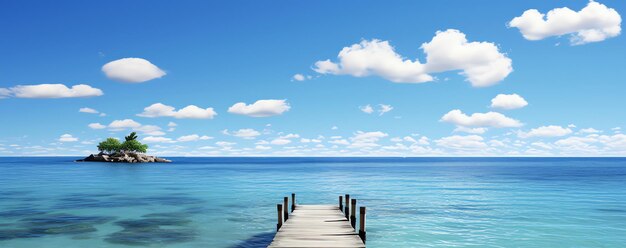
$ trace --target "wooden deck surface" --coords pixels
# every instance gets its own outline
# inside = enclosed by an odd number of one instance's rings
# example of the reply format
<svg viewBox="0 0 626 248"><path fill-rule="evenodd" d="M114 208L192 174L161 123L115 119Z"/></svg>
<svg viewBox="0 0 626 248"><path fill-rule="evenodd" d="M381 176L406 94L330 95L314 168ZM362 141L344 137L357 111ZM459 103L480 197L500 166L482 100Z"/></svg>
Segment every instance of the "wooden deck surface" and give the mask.
<svg viewBox="0 0 626 248"><path fill-rule="evenodd" d="M292 212L287 220L278 231L269 247L366 247L343 214L336 205L297 205L296 209Z"/></svg>

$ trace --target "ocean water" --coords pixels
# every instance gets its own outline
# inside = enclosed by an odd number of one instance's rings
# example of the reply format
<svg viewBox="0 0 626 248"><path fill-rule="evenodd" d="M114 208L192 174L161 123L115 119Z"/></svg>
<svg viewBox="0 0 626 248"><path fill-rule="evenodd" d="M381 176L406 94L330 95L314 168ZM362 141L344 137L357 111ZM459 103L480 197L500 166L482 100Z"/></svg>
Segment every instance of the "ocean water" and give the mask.
<svg viewBox="0 0 626 248"><path fill-rule="evenodd" d="M294 191L300 204L336 204L340 195L349 193L368 209L368 247L626 247L626 159L622 158L287 158L171 158L176 162L169 164L142 164L74 163L75 158L54 157L50 158L0 158L0 247L265 247L273 238L276 221L276 205Z"/></svg>

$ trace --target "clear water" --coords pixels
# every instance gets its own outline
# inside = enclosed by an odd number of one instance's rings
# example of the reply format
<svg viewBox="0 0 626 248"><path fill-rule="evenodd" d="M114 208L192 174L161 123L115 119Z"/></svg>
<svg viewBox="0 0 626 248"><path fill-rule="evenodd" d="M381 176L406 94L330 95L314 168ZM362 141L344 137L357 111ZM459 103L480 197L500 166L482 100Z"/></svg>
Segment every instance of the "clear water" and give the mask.
<svg viewBox="0 0 626 248"><path fill-rule="evenodd" d="M618 158L420 158L414 159L380 158L172 158L176 163L135 165L71 162L73 158L0 158L0 247L265 247L274 236L276 204L289 194L295 191L301 204L336 203L340 194L349 193L368 209L368 247L626 247L626 159Z"/></svg>

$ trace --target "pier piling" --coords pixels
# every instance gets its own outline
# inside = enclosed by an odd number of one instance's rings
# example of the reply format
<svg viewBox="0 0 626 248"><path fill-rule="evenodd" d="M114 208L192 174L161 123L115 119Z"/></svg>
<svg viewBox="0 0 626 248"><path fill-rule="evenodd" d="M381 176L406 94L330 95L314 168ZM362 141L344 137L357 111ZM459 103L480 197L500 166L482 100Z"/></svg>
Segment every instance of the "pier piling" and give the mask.
<svg viewBox="0 0 626 248"><path fill-rule="evenodd" d="M350 196L349 194L345 194L345 207L344 212L346 220L347 219L349 219L349 214L350 200Z"/></svg>
<svg viewBox="0 0 626 248"><path fill-rule="evenodd" d="M339 210L342 211L343 211L343 196L339 196Z"/></svg>
<svg viewBox="0 0 626 248"><path fill-rule="evenodd" d="M365 244L366 240L366 207L360 207L360 215L359 232L358 234L361 239Z"/></svg>
<svg viewBox="0 0 626 248"><path fill-rule="evenodd" d="M288 197L284 197L283 202L284 221L287 221L289 217L288 209L289 209Z"/></svg>
<svg viewBox="0 0 626 248"><path fill-rule="evenodd" d="M282 204L277 204L278 217L277 222L277 231L282 227L283 221L283 217L282 219L283 213L283 208Z"/></svg>
<svg viewBox="0 0 626 248"><path fill-rule="evenodd" d="M352 228L355 228L356 224L356 208L357 200L355 199L351 199L351 206L350 217L350 221Z"/></svg>

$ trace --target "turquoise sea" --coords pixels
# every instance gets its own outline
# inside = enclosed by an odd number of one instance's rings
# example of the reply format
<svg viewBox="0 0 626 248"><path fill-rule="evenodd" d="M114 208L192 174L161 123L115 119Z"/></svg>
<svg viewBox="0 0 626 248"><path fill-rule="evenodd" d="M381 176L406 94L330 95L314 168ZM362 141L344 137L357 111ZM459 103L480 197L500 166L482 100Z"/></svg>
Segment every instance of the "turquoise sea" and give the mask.
<svg viewBox="0 0 626 248"><path fill-rule="evenodd" d="M172 158L173 164L134 164L76 163L70 157L38 157L34 158L0 158L0 247L265 247L274 235L276 220L276 204L293 191L301 204L335 204L339 195L348 193L368 209L368 247L626 247L626 158Z"/></svg>

